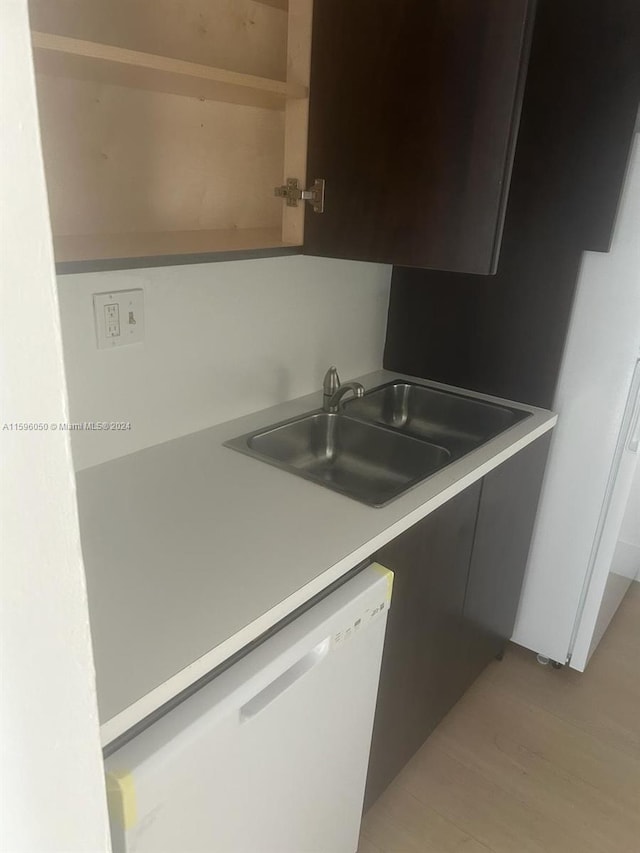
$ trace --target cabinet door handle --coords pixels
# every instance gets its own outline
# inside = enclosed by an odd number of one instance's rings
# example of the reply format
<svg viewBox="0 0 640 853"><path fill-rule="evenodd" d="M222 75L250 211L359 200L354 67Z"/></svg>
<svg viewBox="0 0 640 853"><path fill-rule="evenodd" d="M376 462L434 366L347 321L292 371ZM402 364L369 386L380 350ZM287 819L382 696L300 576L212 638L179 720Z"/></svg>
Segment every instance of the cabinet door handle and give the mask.
<svg viewBox="0 0 640 853"><path fill-rule="evenodd" d="M640 393L639 393L634 420L631 431L631 436L629 442L629 450L635 453L637 453L640 447Z"/></svg>
<svg viewBox="0 0 640 853"><path fill-rule="evenodd" d="M242 723L254 717L264 710L291 686L322 661L329 651L330 640L328 636L288 669L277 677L240 708L240 722Z"/></svg>
<svg viewBox="0 0 640 853"><path fill-rule="evenodd" d="M628 449L632 452L637 453L640 446L640 359L637 363L635 372L638 379L636 386L636 397L630 427Z"/></svg>

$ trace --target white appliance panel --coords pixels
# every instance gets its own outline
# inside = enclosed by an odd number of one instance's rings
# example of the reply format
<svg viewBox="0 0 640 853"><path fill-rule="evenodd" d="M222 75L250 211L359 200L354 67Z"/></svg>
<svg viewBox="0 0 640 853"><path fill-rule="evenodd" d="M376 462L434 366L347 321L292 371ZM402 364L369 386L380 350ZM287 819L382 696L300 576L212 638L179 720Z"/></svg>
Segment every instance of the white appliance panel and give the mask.
<svg viewBox="0 0 640 853"><path fill-rule="evenodd" d="M593 610L597 613L610 567L601 561L592 573L593 555L601 534L603 509L614 467L640 343L640 137L636 134L622 195L610 252L606 253L588 252L584 253L554 406L559 416L552 443L513 640L562 664L569 658L589 591L584 585L592 581Z"/></svg>
<svg viewBox="0 0 640 853"><path fill-rule="evenodd" d="M639 447L635 472L619 538L614 556L614 571L618 574L640 582L640 449Z"/></svg>
<svg viewBox="0 0 640 853"><path fill-rule="evenodd" d="M602 516L594 547L585 587L585 598L570 646L572 668L583 671L603 635L633 579L633 575L620 573L614 560L635 474L639 454L640 436L640 358L637 362L619 442L602 511Z"/></svg>
<svg viewBox="0 0 640 853"><path fill-rule="evenodd" d="M367 568L274 635L106 760L114 853L356 853L392 574L378 566Z"/></svg>

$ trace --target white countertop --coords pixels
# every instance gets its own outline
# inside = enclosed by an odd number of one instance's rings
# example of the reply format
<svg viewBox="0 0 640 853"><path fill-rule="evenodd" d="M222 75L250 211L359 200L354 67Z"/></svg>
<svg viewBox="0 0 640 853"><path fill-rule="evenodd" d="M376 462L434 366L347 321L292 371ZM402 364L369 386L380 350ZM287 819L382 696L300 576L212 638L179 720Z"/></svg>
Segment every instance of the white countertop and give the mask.
<svg viewBox="0 0 640 853"><path fill-rule="evenodd" d="M106 745L253 640L392 539L554 426L557 416L548 411L511 402L532 415L382 508L372 508L301 478L222 446L225 440L320 407L320 392L81 471L77 475L78 498L96 670L102 741ZM402 375L383 370L359 378L367 390ZM486 395L464 392L479 399L507 403ZM450 387L431 382L412 380L435 387Z"/></svg>

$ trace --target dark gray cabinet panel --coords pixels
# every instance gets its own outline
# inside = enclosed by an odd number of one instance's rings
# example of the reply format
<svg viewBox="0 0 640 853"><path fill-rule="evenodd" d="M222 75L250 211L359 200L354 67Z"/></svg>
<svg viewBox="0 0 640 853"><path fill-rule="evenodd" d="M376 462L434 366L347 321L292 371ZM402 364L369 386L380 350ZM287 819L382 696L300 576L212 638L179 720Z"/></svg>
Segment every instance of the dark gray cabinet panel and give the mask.
<svg viewBox="0 0 640 853"><path fill-rule="evenodd" d="M435 727L490 661L497 655L512 636L550 442L550 432L521 451L379 551L374 558L395 572L393 600L388 620L364 806L370 806L424 742Z"/></svg>
<svg viewBox="0 0 640 853"><path fill-rule="evenodd" d="M462 642L466 650L469 683L474 680L486 665L501 651L513 632L551 437L548 433L502 464L483 479L478 518L464 609Z"/></svg>
<svg viewBox="0 0 640 853"><path fill-rule="evenodd" d="M481 484L477 483L447 503L378 552L375 559L395 572L392 608L389 613L369 768L365 805L370 806L425 740L438 722L466 689L468 675L459 644L461 622Z"/></svg>
<svg viewBox="0 0 640 853"><path fill-rule="evenodd" d="M305 224L305 253L310 254L483 274L495 272L527 65L534 0L377 0L323 0L314 4L307 180L326 179L325 212L319 216L307 209Z"/></svg>

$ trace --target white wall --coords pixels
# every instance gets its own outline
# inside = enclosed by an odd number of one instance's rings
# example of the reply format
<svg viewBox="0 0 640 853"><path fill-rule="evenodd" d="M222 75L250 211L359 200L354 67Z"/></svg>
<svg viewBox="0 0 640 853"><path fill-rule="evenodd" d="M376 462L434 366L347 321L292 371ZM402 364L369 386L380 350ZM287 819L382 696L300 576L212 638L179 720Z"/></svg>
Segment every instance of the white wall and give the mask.
<svg viewBox="0 0 640 853"><path fill-rule="evenodd" d="M2 596L0 608L1 665L0 716L0 849L9 853L93 853L109 849L92 655L75 498L75 486L68 435L57 431L19 432L0 428L1 490L0 512ZM35 94L30 52L26 0L4 0L0 5L0 53L2 57L0 183L1 270L0 313L1 423L67 421L66 392L47 209L36 120Z"/></svg>
<svg viewBox="0 0 640 853"><path fill-rule="evenodd" d="M382 367L391 268L387 266L295 256L281 258L63 276L58 280L72 421L131 421L130 432L74 432L72 438L76 469L81 469L319 389L327 366L337 364L342 380ZM145 340L143 344L98 351L95 340L92 293L141 286L145 292Z"/></svg>

